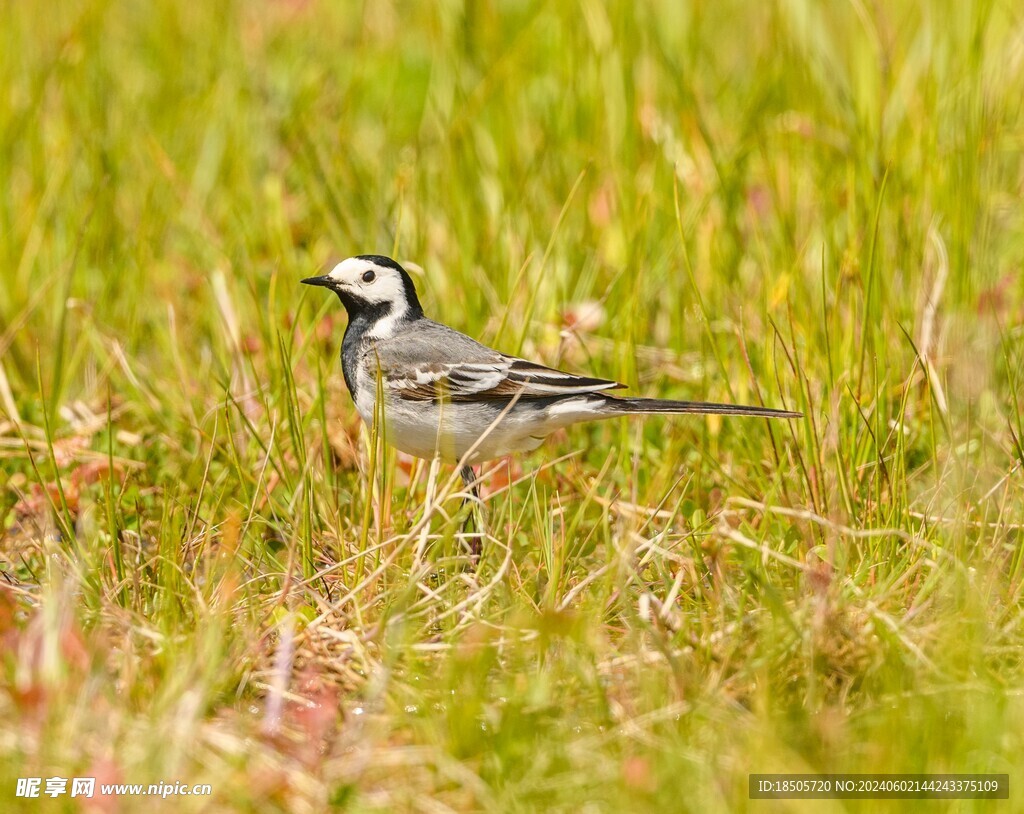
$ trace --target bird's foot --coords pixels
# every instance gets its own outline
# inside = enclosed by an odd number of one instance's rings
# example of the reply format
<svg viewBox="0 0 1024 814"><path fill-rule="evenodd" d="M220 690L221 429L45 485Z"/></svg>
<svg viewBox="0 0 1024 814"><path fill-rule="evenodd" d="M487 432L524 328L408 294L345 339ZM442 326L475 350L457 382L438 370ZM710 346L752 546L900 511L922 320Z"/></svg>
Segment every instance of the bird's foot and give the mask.
<svg viewBox="0 0 1024 814"><path fill-rule="evenodd" d="M461 526L461 541L463 546L469 554L474 567L478 561L482 550L483 528L482 516L483 510L478 481L472 466L466 465L459 471L464 484L471 493L473 497L465 497L462 506L465 511L468 503L468 512ZM477 516L478 512L481 514L479 524Z"/></svg>

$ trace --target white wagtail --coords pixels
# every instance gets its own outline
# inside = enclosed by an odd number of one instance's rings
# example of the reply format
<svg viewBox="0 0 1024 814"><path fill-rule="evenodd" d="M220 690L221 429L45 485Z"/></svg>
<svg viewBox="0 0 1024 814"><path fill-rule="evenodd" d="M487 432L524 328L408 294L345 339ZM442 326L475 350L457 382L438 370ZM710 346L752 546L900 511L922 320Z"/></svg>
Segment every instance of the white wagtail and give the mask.
<svg viewBox="0 0 1024 814"><path fill-rule="evenodd" d="M625 387L614 381L567 373L498 352L451 328L426 318L410 275L399 263L385 256L361 255L342 261L329 274L303 279L302 283L324 287L336 292L350 317L341 348L342 373L361 418L372 426L378 388L384 395L384 423L386 439L398 449L417 457L463 464L459 474L470 488L476 478L471 466L503 455L536 449L550 433L578 422L640 414L714 414L786 418L802 417L798 412L740 405L612 396L605 391Z"/></svg>

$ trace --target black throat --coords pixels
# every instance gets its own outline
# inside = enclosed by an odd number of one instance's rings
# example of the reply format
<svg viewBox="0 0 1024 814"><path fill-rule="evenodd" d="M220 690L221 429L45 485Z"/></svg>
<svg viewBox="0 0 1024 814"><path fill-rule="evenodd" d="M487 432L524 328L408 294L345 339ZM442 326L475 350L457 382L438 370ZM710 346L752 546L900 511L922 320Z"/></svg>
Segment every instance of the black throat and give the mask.
<svg viewBox="0 0 1024 814"><path fill-rule="evenodd" d="M367 341L367 336L380 321L393 314L393 304L386 302L372 302L342 289L335 289L348 314L349 320L342 342L341 355L344 378L350 392L355 399L355 376ZM410 275L400 264L387 257L375 255L360 255L358 259L368 260L379 266L395 270L401 277L407 309L402 317L402 323L424 317L424 313Z"/></svg>
<svg viewBox="0 0 1024 814"><path fill-rule="evenodd" d="M392 306L388 303L371 304L363 300L357 304L349 302L358 299L339 293L339 297L347 309L349 319L341 346L341 359L344 378L351 395L355 400L355 378L367 335L379 321L391 314Z"/></svg>
<svg viewBox="0 0 1024 814"><path fill-rule="evenodd" d="M368 336L380 321L391 315L393 310L391 303L372 303L362 300L350 305L350 301L358 299L338 293L349 315L349 320L344 335L341 347L341 358L344 378L351 395L355 400L355 384L356 372L369 343L374 342ZM417 301L414 307L410 307L400 319L399 331L400 325L423 317L423 312Z"/></svg>

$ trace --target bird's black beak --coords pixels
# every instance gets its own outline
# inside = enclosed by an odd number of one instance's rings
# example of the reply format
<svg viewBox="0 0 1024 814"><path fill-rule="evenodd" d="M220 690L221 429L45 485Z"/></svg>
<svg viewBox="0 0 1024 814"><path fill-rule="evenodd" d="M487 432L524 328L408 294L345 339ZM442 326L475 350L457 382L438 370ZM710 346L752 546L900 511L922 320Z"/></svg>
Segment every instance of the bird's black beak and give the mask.
<svg viewBox="0 0 1024 814"><path fill-rule="evenodd" d="M324 287L333 288L334 286L334 282L331 277L327 275L306 278L300 281L304 284Z"/></svg>

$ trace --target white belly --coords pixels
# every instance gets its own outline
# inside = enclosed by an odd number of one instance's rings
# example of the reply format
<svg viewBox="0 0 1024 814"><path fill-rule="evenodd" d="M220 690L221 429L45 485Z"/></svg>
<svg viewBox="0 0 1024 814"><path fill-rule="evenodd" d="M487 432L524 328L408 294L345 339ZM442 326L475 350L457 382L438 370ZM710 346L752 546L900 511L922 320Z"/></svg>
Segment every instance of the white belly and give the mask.
<svg viewBox="0 0 1024 814"><path fill-rule="evenodd" d="M500 402L493 405L461 402L404 401L400 403L385 401L384 436L387 443L408 454L425 459L437 457L449 463L463 462L473 465L514 453L535 450L556 426L548 426L542 413L515 405L512 410L502 416ZM367 426L372 426L374 419L374 401L372 394L356 403L357 409Z"/></svg>
<svg viewBox="0 0 1024 814"><path fill-rule="evenodd" d="M449 463L463 462L473 465L517 452L533 450L541 444L548 431L533 422L525 423L514 413L503 416L477 406L460 403L437 404L432 402L413 402L385 410L384 432L387 443L408 454L427 459L438 457ZM369 427L373 418L371 409L369 416L362 415Z"/></svg>

